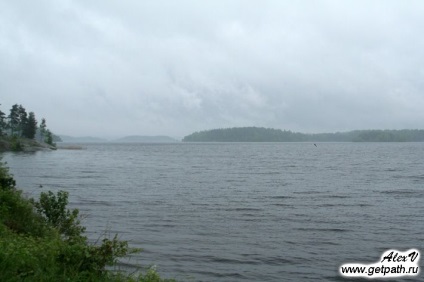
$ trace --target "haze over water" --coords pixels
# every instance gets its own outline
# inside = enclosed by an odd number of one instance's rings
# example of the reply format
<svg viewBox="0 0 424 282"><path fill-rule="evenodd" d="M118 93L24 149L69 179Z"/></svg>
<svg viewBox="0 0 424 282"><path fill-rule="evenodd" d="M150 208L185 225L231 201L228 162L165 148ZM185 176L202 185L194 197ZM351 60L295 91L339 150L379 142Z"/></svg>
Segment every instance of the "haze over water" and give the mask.
<svg viewBox="0 0 424 282"><path fill-rule="evenodd" d="M21 153L4 153L3 157L17 181L18 186L31 196L36 197L43 190L65 190L70 192L71 207L79 209L86 217L83 222L91 239L95 240L107 229L111 234L119 233L121 239L130 241L130 246L143 248L143 252L127 261L125 266L155 264L162 276L175 278L184 281L343 281L338 272L339 265L350 262L375 263L384 251L392 249L403 251L414 248L423 252L424 202L424 143L318 143L316 148L312 143L178 143L174 144L83 144L84 150L60 150L53 152ZM421 276L409 279L416 282Z"/></svg>

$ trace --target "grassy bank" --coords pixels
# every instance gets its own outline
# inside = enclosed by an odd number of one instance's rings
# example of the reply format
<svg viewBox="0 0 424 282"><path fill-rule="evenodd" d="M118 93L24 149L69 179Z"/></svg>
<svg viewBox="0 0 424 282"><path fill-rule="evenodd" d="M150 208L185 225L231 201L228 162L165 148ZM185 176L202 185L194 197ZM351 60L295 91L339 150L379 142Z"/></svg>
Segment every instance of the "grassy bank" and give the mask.
<svg viewBox="0 0 424 282"><path fill-rule="evenodd" d="M67 209L68 199L68 192L60 191L56 194L49 192L41 194L39 200L27 199L15 186L15 181L4 164L0 163L0 281L172 281L162 279L154 269L147 270L144 274L138 273L133 275L109 270L115 266L119 258L140 250L128 248L128 242L118 240L116 235L111 238L104 238L99 245L90 244L84 234L85 229L80 223L78 209L71 210Z"/></svg>

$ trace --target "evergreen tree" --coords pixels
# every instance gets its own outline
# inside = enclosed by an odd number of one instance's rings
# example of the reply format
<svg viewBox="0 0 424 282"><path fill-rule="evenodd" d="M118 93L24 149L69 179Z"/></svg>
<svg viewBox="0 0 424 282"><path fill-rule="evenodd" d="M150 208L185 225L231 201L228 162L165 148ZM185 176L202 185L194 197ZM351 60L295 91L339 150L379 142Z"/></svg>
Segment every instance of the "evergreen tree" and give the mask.
<svg viewBox="0 0 424 282"><path fill-rule="evenodd" d="M18 104L14 104L10 110L10 113L8 117L9 123L8 122L8 127L11 131L11 135L13 136L18 131L19 123L20 123L19 116L19 108Z"/></svg>
<svg viewBox="0 0 424 282"><path fill-rule="evenodd" d="M3 135L6 128L6 117L5 113L0 110L0 136L2 136Z"/></svg>
<svg viewBox="0 0 424 282"><path fill-rule="evenodd" d="M37 127L37 121L33 112L30 112L26 123L24 127L23 133L23 137L29 138L30 139L34 139L36 133Z"/></svg>
<svg viewBox="0 0 424 282"><path fill-rule="evenodd" d="M18 135L22 137L24 136L24 132L28 122L28 115L25 108L21 105L19 105L18 110L19 121L18 128Z"/></svg>
<svg viewBox="0 0 424 282"><path fill-rule="evenodd" d="M45 143L46 143L50 145L54 145L53 140L53 136L50 130L48 129L46 130Z"/></svg>
<svg viewBox="0 0 424 282"><path fill-rule="evenodd" d="M40 141L45 141L46 130L47 126L46 128L46 122L45 118L42 118L42 119L41 123L39 127L40 135Z"/></svg>

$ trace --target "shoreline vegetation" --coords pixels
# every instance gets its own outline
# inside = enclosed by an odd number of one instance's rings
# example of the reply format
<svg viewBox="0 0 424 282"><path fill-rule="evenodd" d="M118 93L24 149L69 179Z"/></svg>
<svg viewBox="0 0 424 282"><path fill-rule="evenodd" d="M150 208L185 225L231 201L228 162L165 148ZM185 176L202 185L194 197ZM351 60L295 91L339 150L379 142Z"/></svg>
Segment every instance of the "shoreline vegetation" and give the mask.
<svg viewBox="0 0 424 282"><path fill-rule="evenodd" d="M56 150L57 148L56 144L48 144L43 142L39 142L35 140L21 137L13 136L2 136L0 139L0 152L14 151L15 152L32 152L46 150Z"/></svg>
<svg viewBox="0 0 424 282"><path fill-rule="evenodd" d="M286 130L258 127L233 127L235 128L215 129L202 131L193 133L184 137L182 142L424 142L424 130L414 129L390 130L357 130L345 132L327 133L317 133L313 134L294 132Z"/></svg>
<svg viewBox="0 0 424 282"><path fill-rule="evenodd" d="M45 118L42 118L41 122L39 125L34 112L28 112L22 105L14 104L11 108L8 115L0 110L0 151L29 151L27 152L42 150L55 150L56 146L55 141L61 141L60 138L52 133L47 127Z"/></svg>
<svg viewBox="0 0 424 282"><path fill-rule="evenodd" d="M127 241L118 240L118 235L110 236L104 235L99 244L91 244L85 235L85 227L80 224L80 218L78 209L71 210L67 209L68 199L68 192L60 191L55 194L50 191L40 193L40 199L26 198L21 191L16 188L16 183L6 166L0 160L0 281L132 281L147 282L176 281L172 279L162 279L154 267L148 268L144 273L138 272L131 274L119 270L118 266L119 258L128 256L141 250L129 247Z"/></svg>

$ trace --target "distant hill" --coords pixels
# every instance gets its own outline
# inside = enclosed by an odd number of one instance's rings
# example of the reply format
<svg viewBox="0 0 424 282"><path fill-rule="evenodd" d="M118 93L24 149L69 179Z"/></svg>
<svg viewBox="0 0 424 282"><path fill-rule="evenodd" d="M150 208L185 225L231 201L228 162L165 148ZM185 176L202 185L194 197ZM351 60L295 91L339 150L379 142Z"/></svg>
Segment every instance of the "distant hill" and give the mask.
<svg viewBox="0 0 424 282"><path fill-rule="evenodd" d="M179 142L179 141L175 139L168 136L141 136L135 135L133 136L127 136L113 141L113 142L134 143L170 143Z"/></svg>
<svg viewBox="0 0 424 282"><path fill-rule="evenodd" d="M64 135L59 135L60 139L61 137L62 142L75 143L96 143L107 142L108 140L101 138L88 136L82 137L75 137Z"/></svg>
<svg viewBox="0 0 424 282"><path fill-rule="evenodd" d="M410 129L396 130L358 130L346 132L308 134L295 132L284 130L259 127L235 127L237 128L216 129L208 130L194 133L184 137L182 142L424 142L424 130L414 130Z"/></svg>

